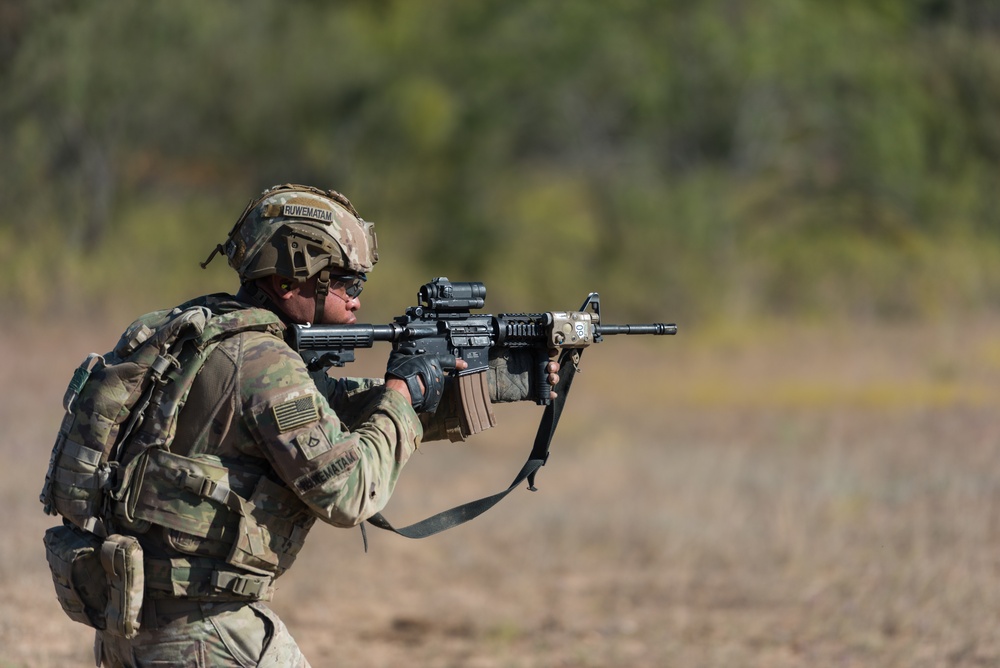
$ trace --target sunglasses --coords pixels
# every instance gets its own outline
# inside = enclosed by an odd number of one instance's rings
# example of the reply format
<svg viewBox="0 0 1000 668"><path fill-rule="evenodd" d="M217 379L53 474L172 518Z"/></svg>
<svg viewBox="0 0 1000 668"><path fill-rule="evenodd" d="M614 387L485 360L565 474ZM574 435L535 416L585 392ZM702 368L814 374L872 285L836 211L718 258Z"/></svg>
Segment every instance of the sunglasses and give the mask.
<svg viewBox="0 0 1000 668"><path fill-rule="evenodd" d="M359 296L364 288L364 282L368 279L363 275L350 274L348 275L330 275L330 286L331 290L343 287L345 295L349 298L355 298Z"/></svg>

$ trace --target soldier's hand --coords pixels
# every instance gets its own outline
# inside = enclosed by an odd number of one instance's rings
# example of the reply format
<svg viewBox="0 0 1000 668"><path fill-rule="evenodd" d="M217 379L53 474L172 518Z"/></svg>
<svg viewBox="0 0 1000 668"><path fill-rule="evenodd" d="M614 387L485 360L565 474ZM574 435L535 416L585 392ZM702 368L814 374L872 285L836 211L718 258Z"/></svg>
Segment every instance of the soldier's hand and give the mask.
<svg viewBox="0 0 1000 668"><path fill-rule="evenodd" d="M558 361L550 361L547 367L549 384L554 388L560 380L559 373L561 367ZM554 390L550 392L550 399L555 399L558 395ZM550 351L550 356L556 357L557 351Z"/></svg>
<svg viewBox="0 0 1000 668"><path fill-rule="evenodd" d="M401 346L390 354L386 372L386 387L400 392L406 396L415 410L419 412L434 413L439 405L444 388L447 371L467 369L467 363L450 355L442 355L431 353L417 352L413 347Z"/></svg>
<svg viewBox="0 0 1000 668"><path fill-rule="evenodd" d="M537 373L534 372L535 356L531 350L523 349L493 349L490 356L488 379L490 390L490 398L492 402L514 402L535 399L535 386ZM560 367L558 361L549 361L546 368L548 383L555 388L560 379L559 375ZM550 357L557 357L558 350L553 349L549 351ZM556 398L557 392L553 389L550 393L550 399Z"/></svg>

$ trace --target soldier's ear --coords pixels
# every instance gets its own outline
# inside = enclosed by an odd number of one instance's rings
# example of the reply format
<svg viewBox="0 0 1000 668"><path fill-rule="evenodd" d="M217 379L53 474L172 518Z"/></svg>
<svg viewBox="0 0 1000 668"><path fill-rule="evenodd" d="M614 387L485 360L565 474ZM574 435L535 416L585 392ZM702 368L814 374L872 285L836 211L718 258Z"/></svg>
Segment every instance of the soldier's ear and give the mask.
<svg viewBox="0 0 1000 668"><path fill-rule="evenodd" d="M276 274L272 274L265 279L267 291L272 294L274 298L281 300L290 298L295 294L298 283L288 278Z"/></svg>

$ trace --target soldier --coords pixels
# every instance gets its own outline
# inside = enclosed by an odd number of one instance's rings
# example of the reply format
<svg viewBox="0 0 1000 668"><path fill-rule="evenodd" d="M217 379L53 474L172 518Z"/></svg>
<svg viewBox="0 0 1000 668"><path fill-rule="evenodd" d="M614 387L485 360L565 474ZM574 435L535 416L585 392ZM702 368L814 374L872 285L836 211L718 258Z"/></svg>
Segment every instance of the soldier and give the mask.
<svg viewBox="0 0 1000 668"><path fill-rule="evenodd" d="M455 416L450 414L445 371L465 368L464 361L402 351L391 354L384 380L339 378L308 372L301 357L283 340L282 333L290 323L350 324L356 321L362 288L378 257L373 225L363 220L343 194L299 185L274 186L250 203L218 251L223 252L242 283L236 295L213 294L187 303L204 305L215 315L274 314L275 327L242 331L222 340L204 363L179 414L170 452L156 452L131 479L128 494L121 497L129 512L115 514L115 531L136 536L142 548L145 580L140 629L133 638L98 630L94 649L99 666L309 666L281 620L264 604L273 591L273 580L289 569L316 517L337 527L353 527L383 509L409 456L422 440L455 434ZM529 398L530 374L508 371L518 366L509 361L489 371L492 400L508 401ZM214 471L211 477L192 483L192 467ZM180 498L194 490L213 502L196 503ZM558 364L551 364L549 381L558 382Z"/></svg>

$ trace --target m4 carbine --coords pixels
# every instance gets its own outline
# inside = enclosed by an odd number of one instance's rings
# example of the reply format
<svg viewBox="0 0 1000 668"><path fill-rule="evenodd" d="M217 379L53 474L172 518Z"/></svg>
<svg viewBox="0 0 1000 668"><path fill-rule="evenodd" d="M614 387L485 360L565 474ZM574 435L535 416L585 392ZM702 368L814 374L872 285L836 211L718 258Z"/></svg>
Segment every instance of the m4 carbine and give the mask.
<svg viewBox="0 0 1000 668"><path fill-rule="evenodd" d="M581 350L593 343L600 343L605 335L672 335L678 332L675 324L602 324L599 293L591 292L579 311L553 311L541 313L483 314L472 312L485 306L486 288L482 282L451 282L443 276L423 285L418 292L418 305L407 308L405 313L386 325L359 324L347 325L294 325L292 343L312 370L330 366L342 366L355 360L354 351L359 348L371 348L376 341L413 345L420 351L457 357L467 361L468 367L457 374L463 376L483 372L488 368L490 348L531 348L535 361L535 402L540 405L549 405L551 391L546 370L551 351L576 353L569 358L576 363Z"/></svg>
<svg viewBox="0 0 1000 668"><path fill-rule="evenodd" d="M472 519L492 507L524 480L533 492L535 474L548 460L550 445L584 348L603 339L605 335L672 335L678 332L675 324L602 324L599 294L590 293L579 311L503 314L496 315L472 313L485 305L486 288L482 282L452 282L443 276L423 285L418 292L418 305L407 308L406 312L387 325L296 325L292 331L294 345L312 371L354 361L356 348L371 348L376 340L391 342L394 347L409 346L416 352L453 355L466 361L469 367L457 373L466 426L470 434L494 425L494 420L485 391L485 375L473 376L488 370L491 348L530 349L534 363L534 401L546 406L527 460L511 484L500 492L453 508L398 530L379 513L366 520L372 525L411 538L424 538ZM547 368L553 352L561 364L558 396L553 401ZM367 551L367 537L362 526Z"/></svg>

